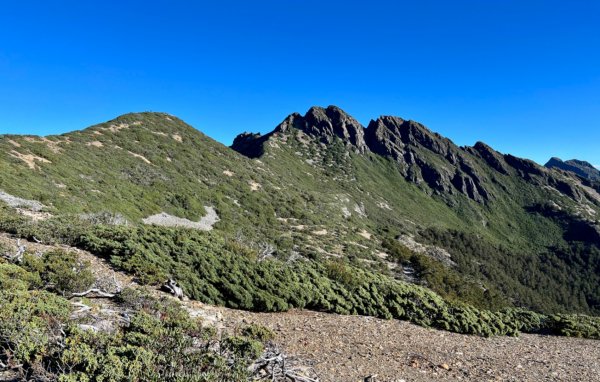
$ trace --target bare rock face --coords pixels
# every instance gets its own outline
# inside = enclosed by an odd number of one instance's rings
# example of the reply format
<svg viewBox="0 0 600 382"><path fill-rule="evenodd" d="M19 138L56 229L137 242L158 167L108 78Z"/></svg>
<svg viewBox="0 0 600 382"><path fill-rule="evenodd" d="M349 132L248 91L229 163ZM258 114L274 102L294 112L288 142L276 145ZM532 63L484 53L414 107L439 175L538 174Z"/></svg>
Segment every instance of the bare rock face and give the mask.
<svg viewBox="0 0 600 382"><path fill-rule="evenodd" d="M429 187L443 194L461 193L478 202L482 203L489 199L490 194L484 186L483 178L461 148L457 147L452 141L432 132L421 124L413 121L407 121L397 117L385 116L371 122L366 130L365 139L371 151L380 155L393 158L397 163L400 171L408 180L417 183L425 182Z"/></svg>
<svg viewBox="0 0 600 382"><path fill-rule="evenodd" d="M241 134L236 137L231 147L235 150L249 157L254 158L261 156L263 153L263 145L273 134L280 133L286 133L293 129L297 129L316 139L325 144L332 144L335 138L341 139L346 145L350 149L358 153L365 153L368 149L364 137L364 127L352 117L336 106L330 106L326 108L316 107L310 108L307 113L303 116L298 113L292 113L287 117L277 126L273 132L262 136L260 134L248 133Z"/></svg>
<svg viewBox="0 0 600 382"><path fill-rule="evenodd" d="M518 158L511 155L504 155L505 161L516 170L517 175L527 180L531 183L542 186L548 186L553 188L577 202L581 202L586 199L586 195L580 187L578 182L574 174L550 171L545 167L541 166L530 160Z"/></svg>
<svg viewBox="0 0 600 382"><path fill-rule="evenodd" d="M402 127L405 121L397 117L383 117L370 122L366 130L366 141L370 149L375 153L384 156L391 157L397 161L402 173L405 174L409 164L414 163L414 155L406 150L406 144L402 136Z"/></svg>
<svg viewBox="0 0 600 382"><path fill-rule="evenodd" d="M253 133L245 132L236 136L231 147L238 152L248 157L252 158L256 158L261 156L264 152L262 145L266 139L258 133Z"/></svg>
<svg viewBox="0 0 600 382"><path fill-rule="evenodd" d="M452 183L457 190L466 195L470 198L480 203L484 201L484 197L483 196L473 179L458 172L453 176ZM484 190L483 194L487 196L487 194Z"/></svg>
<svg viewBox="0 0 600 382"><path fill-rule="evenodd" d="M330 106L326 108L313 107L302 117L298 115L293 115L293 125L309 135L317 138L323 142L331 144L336 136L357 152L364 153L367 149L364 138L364 129L362 125L352 117L339 108L334 106Z"/></svg>
<svg viewBox="0 0 600 382"><path fill-rule="evenodd" d="M476 155L480 157L487 162L488 165L497 171L505 175L509 174L506 163L502 155L494 150L483 142L477 142L474 147L470 150L472 154Z"/></svg>
<svg viewBox="0 0 600 382"><path fill-rule="evenodd" d="M302 129L303 125L303 116L298 113L292 113L283 120L275 129L272 133L285 133L290 131L290 129L294 128L298 129Z"/></svg>
<svg viewBox="0 0 600 382"><path fill-rule="evenodd" d="M449 193L452 191L451 180L451 173L447 169L434 166L427 162L419 160L417 164L420 168L423 179L431 188L438 191L442 193Z"/></svg>
<svg viewBox="0 0 600 382"><path fill-rule="evenodd" d="M549 178L549 184L555 187L559 191L577 201L582 201L584 197L581 191L577 188L575 184L564 180L553 178Z"/></svg>
<svg viewBox="0 0 600 382"><path fill-rule="evenodd" d="M384 116L372 121L366 129L366 137L367 143L372 151L381 155L393 157L397 159L403 156L406 151L406 146L422 146L435 153L444 157L452 163L457 161L456 154L453 149L458 149L451 141L436 133L434 133L418 122L404 120L398 117Z"/></svg>
<svg viewBox="0 0 600 382"><path fill-rule="evenodd" d="M543 168L533 161L526 159L519 158L509 154L503 156L506 163L515 169L520 176L528 180L531 180L533 176L543 177L545 173Z"/></svg>

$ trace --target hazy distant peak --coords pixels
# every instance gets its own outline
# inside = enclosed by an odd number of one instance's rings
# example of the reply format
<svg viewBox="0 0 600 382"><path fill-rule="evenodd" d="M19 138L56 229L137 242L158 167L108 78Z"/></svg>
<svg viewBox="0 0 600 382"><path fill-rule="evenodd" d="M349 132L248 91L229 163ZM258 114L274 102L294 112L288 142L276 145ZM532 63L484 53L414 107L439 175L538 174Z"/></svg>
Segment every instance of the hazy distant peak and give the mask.
<svg viewBox="0 0 600 382"><path fill-rule="evenodd" d="M590 163L586 161L574 159L563 161L559 158L553 156L545 165L545 167L550 168L555 168L560 169L566 171L572 172L584 178L592 180L600 180L600 170L596 167Z"/></svg>

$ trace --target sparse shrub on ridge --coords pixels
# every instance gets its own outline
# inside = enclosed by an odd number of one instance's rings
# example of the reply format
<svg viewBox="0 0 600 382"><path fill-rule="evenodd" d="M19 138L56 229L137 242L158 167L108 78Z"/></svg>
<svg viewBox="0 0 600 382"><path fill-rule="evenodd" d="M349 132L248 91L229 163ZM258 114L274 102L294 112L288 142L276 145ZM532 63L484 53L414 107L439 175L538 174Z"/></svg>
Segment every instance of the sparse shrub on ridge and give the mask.
<svg viewBox="0 0 600 382"><path fill-rule="evenodd" d="M241 333L243 336L264 342L274 339L274 334L269 328L259 325L255 324L251 324L241 329Z"/></svg>

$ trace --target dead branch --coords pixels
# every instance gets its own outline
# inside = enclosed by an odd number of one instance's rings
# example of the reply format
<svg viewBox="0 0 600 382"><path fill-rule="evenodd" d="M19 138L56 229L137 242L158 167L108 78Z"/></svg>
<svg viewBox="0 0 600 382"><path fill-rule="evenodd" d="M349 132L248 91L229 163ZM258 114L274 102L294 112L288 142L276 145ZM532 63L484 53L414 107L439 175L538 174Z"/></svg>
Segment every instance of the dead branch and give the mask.
<svg viewBox="0 0 600 382"><path fill-rule="evenodd" d="M172 279L168 279L166 283L164 284L163 285L163 289L170 293L181 300L183 300L184 296L183 289L177 285L176 281Z"/></svg>
<svg viewBox="0 0 600 382"><path fill-rule="evenodd" d="M270 343L263 357L255 361L248 369L256 380L270 380L273 382L303 382L320 382L313 369L302 365L293 365L300 360L293 357L289 357L279 351L274 345Z"/></svg>
<svg viewBox="0 0 600 382"><path fill-rule="evenodd" d="M276 251L276 249L272 244L263 242L259 245L258 252L258 260L261 261L273 256L273 255Z"/></svg>
<svg viewBox="0 0 600 382"><path fill-rule="evenodd" d="M292 379L293 381L302 382L319 382L319 380L301 376L294 374L288 371L288 372L285 373L285 376Z"/></svg>
<svg viewBox="0 0 600 382"><path fill-rule="evenodd" d="M99 298L112 298L116 296L116 294L106 292L101 290L97 288L92 288L88 290L83 292L77 293L73 293L72 292L71 297L80 297ZM91 294L93 295L91 296L87 296Z"/></svg>
<svg viewBox="0 0 600 382"><path fill-rule="evenodd" d="M12 255L8 253L3 254L2 257L6 258L9 262L16 263L21 263L26 250L26 245L22 245L20 239L17 239L17 252L13 255Z"/></svg>
<svg viewBox="0 0 600 382"><path fill-rule="evenodd" d="M72 314L75 315L87 312L93 309L92 308L92 307L88 305L84 304L80 302L71 302L71 305L75 307L79 308L79 310L73 312Z"/></svg>
<svg viewBox="0 0 600 382"><path fill-rule="evenodd" d="M91 331L95 332L99 332L100 330L100 329L92 325L82 324L78 324L80 325L76 325L81 329L87 331L91 330Z"/></svg>

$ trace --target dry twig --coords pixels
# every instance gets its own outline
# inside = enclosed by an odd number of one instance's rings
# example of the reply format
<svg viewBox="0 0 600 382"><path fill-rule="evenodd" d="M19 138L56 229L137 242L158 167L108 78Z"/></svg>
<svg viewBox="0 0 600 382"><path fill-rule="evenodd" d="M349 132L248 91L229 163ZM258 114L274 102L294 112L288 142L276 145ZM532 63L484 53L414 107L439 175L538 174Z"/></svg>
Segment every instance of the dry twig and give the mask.
<svg viewBox="0 0 600 382"><path fill-rule="evenodd" d="M73 293L72 292L71 297L82 297L95 298L93 297L100 298L112 298L116 296L116 294L106 292L101 290L97 288L91 288L86 291L78 293ZM91 296L87 296L91 294L94 294Z"/></svg>

